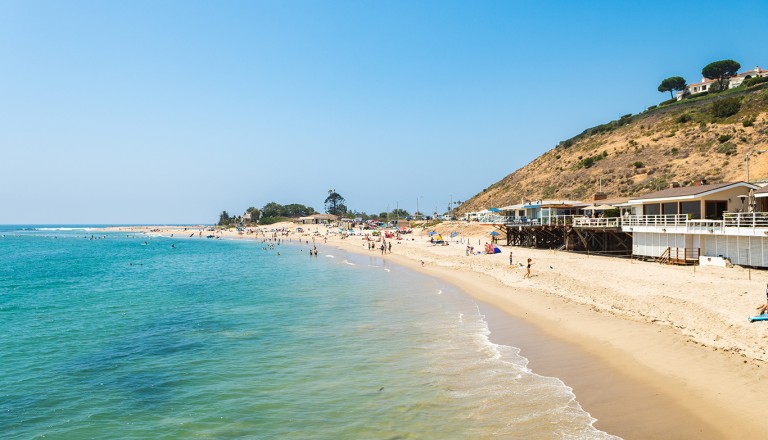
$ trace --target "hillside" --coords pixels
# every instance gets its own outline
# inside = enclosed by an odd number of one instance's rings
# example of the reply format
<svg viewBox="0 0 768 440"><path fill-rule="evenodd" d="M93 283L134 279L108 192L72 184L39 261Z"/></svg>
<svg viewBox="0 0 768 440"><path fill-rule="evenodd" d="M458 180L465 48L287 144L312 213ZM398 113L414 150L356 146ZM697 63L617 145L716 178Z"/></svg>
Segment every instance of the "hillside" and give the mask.
<svg viewBox="0 0 768 440"><path fill-rule="evenodd" d="M543 154L527 165L513 172L465 202L459 209L464 212L519 203L524 199L568 199L590 201L602 182L602 190L609 198L634 196L665 188L673 181L685 187L703 177L710 183L746 180L745 155L750 152L749 177L752 182L768 178L768 83L752 88L740 88L651 108L637 115L627 115L615 121L588 129ZM717 109L734 111L733 100L741 106L734 115L716 117L712 111ZM761 155L758 150L767 150Z"/></svg>

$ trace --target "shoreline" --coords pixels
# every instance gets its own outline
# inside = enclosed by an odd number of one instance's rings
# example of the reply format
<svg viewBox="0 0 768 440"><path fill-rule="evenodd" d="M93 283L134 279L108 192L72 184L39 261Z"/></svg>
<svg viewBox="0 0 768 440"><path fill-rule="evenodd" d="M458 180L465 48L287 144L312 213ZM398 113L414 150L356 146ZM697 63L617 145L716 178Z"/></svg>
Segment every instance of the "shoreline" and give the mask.
<svg viewBox="0 0 768 440"><path fill-rule="evenodd" d="M475 300L488 321L491 342L518 347L535 373L559 378L572 388L580 405L597 420L594 424L596 428L624 438L712 438L761 436L764 429L757 425L761 415L760 403L766 401L759 391L767 365L757 357L749 357L742 351L708 345L685 333L688 328L675 321L674 309L664 304L658 304L669 316L669 323L648 321L643 315L629 320L624 310L606 311L598 301L589 302L566 296L567 289L581 289L576 282L559 287L563 291L553 291L547 283L562 281L545 272L544 264L587 263L587 267L608 266L610 271L622 271L622 266L632 264L634 269L647 274L649 282L666 283L652 280L657 272L671 269L684 279L691 277L685 268L664 268L652 263L634 262L607 257L592 257L521 248L511 248L513 253L531 255L535 262L533 279L521 281L522 272L504 268L506 255L465 257L458 246L432 247L422 242L426 237L415 235L413 241L394 242L393 253L376 256L451 284ZM316 245L333 247L358 254L371 255L358 236L342 240L337 237ZM497 258L494 266L474 265L475 260ZM591 289L595 284L588 274L574 273L574 280L584 276ZM762 283L768 277L758 272L755 283ZM226 238L263 238L233 235ZM501 271L505 276L494 276L493 271ZM136 232L135 228L121 228L125 231ZM727 278L716 272L715 278ZM439 254L451 252L450 258ZM427 262L423 268L419 260Z"/></svg>

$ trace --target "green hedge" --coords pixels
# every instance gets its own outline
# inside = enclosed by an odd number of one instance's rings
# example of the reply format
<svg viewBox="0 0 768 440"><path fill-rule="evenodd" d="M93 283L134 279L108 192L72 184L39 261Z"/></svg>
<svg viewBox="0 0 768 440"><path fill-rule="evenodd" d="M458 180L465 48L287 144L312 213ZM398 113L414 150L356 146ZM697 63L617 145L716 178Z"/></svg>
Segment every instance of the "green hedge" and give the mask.
<svg viewBox="0 0 768 440"><path fill-rule="evenodd" d="M768 76L764 77L756 77L745 80L742 84L743 86L748 87L768 82Z"/></svg>

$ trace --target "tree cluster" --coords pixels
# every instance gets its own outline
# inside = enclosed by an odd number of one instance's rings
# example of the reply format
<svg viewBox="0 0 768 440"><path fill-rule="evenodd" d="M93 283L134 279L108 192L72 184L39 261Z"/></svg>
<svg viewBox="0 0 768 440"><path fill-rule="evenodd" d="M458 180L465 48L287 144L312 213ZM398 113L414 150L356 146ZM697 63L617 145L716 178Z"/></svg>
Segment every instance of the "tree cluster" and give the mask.
<svg viewBox="0 0 768 440"><path fill-rule="evenodd" d="M239 216L230 216L227 211L223 211L220 215L218 225L225 226L244 223L257 224L270 224L284 219L302 217L317 213L314 209L300 204L294 204L282 205L275 202L270 202L260 209L253 207L247 208L246 213L250 213L250 221L246 220Z"/></svg>
<svg viewBox="0 0 768 440"><path fill-rule="evenodd" d="M237 216L232 216L225 210L220 215L218 225L225 226L243 224L257 224L264 225L274 223L288 219L308 216L316 213L315 209L299 204L282 205L275 202L269 202L260 209L251 206L246 210L246 214L250 214L250 219ZM347 208L345 199L334 189L330 189L324 203L325 212L341 217L352 218L361 218L365 221L372 220L390 221L409 217L409 213L403 209L395 209L388 213L383 211L377 215L363 212L352 211Z"/></svg>
<svg viewBox="0 0 768 440"><path fill-rule="evenodd" d="M736 75L741 67L740 63L733 60L721 60L710 63L703 68L701 73L704 78L716 81L714 87L709 91L718 92L727 89L728 85L728 79ZM684 78L677 76L664 79L658 87L658 92L670 92L670 96L673 98L672 91L684 91L688 86Z"/></svg>

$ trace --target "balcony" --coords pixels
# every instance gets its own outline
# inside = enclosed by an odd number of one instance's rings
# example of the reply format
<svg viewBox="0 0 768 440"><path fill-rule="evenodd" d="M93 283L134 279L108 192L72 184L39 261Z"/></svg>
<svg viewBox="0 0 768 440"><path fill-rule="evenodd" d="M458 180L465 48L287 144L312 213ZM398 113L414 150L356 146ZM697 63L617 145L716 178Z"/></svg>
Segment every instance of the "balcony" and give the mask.
<svg viewBox="0 0 768 440"><path fill-rule="evenodd" d="M667 215L655 215L633 216L627 216L623 217L621 222L622 230L626 232L654 232L677 233L686 233L688 218L687 214L669 214Z"/></svg>
<svg viewBox="0 0 768 440"><path fill-rule="evenodd" d="M725 212L722 220L696 219L688 219L687 214L636 216L623 217L621 224L624 232L645 232L691 234L713 234L743 236L757 236L768 235L768 212L736 213Z"/></svg>
<svg viewBox="0 0 768 440"><path fill-rule="evenodd" d="M745 213L724 213L723 220L725 233L731 235L768 235L768 212L747 212Z"/></svg>
<svg viewBox="0 0 768 440"><path fill-rule="evenodd" d="M621 227L621 218L617 217L603 218L590 218L581 216L573 218L573 227L582 228L605 229L613 229Z"/></svg>

